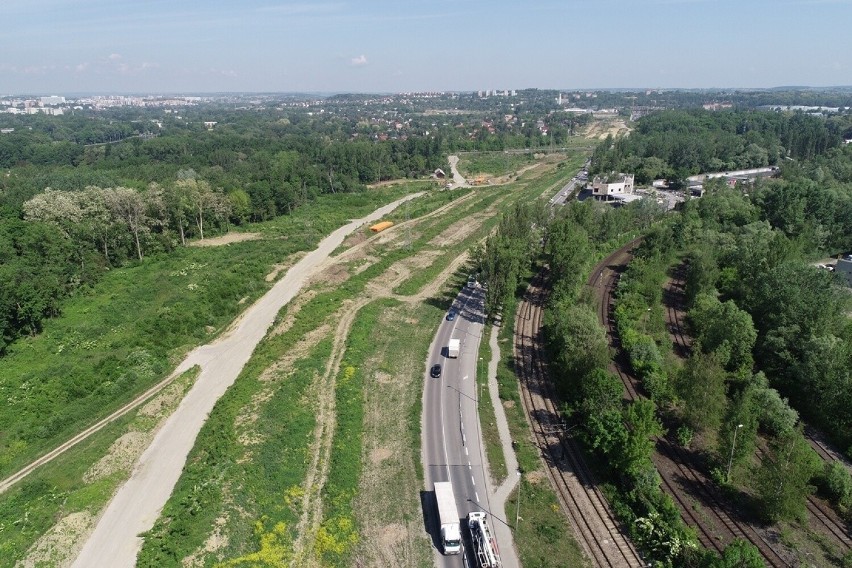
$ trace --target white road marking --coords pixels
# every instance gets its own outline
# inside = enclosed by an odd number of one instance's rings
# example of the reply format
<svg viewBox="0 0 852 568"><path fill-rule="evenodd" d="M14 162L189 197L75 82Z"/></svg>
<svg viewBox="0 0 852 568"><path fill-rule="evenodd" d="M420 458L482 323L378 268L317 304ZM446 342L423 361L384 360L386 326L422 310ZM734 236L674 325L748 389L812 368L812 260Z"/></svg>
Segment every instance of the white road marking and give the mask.
<svg viewBox="0 0 852 568"><path fill-rule="evenodd" d="M475 487L475 481L474 476L471 476L472 483Z"/></svg>

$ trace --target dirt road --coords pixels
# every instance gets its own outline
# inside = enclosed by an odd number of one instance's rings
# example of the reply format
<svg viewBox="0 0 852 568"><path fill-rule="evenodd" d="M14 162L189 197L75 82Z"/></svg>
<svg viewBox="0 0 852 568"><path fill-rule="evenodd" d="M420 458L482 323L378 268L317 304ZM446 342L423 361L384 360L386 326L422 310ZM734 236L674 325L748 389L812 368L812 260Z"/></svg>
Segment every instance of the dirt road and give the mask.
<svg viewBox="0 0 852 568"><path fill-rule="evenodd" d="M460 174L457 168L458 163L459 159L457 155L448 156L448 161L451 167L452 179L453 177L452 186L453 188L464 187L469 187L467 180Z"/></svg>
<svg viewBox="0 0 852 568"><path fill-rule="evenodd" d="M398 200L336 230L322 241L317 248L295 264L273 288L243 313L227 334L213 343L194 349L178 367L178 373L199 364L201 371L198 379L177 410L167 421L137 463L131 476L113 498L73 565L80 568L96 566L133 567L142 541L137 535L151 528L176 484L197 435L214 405L234 381L280 310L297 294L308 279L345 238L350 233L366 222L377 220L404 202L422 195L417 193Z"/></svg>

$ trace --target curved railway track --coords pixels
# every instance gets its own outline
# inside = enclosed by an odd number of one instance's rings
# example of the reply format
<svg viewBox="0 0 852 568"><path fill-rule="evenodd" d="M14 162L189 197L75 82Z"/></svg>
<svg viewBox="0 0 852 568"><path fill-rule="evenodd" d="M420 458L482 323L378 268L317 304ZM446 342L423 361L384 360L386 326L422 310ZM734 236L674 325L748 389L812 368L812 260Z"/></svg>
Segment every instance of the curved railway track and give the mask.
<svg viewBox="0 0 852 568"><path fill-rule="evenodd" d="M542 308L547 294L542 285L546 274L542 271L531 284L517 310L514 352L522 393L522 399L535 441L542 453L548 476L556 489L560 503L570 518L583 548L595 565L602 567L640 567L645 565L638 553L620 529L605 499L598 489L593 476L587 467L580 449L560 420L555 397L547 371L541 344Z"/></svg>
<svg viewBox="0 0 852 568"><path fill-rule="evenodd" d="M665 289L664 299L667 310L667 325L675 343L676 350L681 357L688 356L691 346L691 337L687 335L684 323L683 294L685 288L684 273L684 265L680 264L675 270ZM835 511L821 499L811 495L806 502L811 529L825 535L837 544L842 551L848 551L852 546L852 539L847 524L841 520ZM811 446L824 461L842 461L833 450L824 443L816 431L809 427L805 431L805 436ZM758 456L760 460L764 459L764 451L759 449Z"/></svg>
<svg viewBox="0 0 852 568"><path fill-rule="evenodd" d="M717 488L706 479L701 471L692 465L694 460L683 454L684 450L668 438L657 438L657 450L652 458L660 475L664 490L673 498L681 513L684 522L695 529L703 546L721 552L733 539L740 538L748 541L756 546L769 566L780 568L793 565L777 551L768 538L752 526L740 520L741 515L729 507L719 493ZM620 346L612 312L612 297L618 278L632 258L632 251L639 240L631 242L617 250L601 262L592 273L588 283L600 296L600 316L610 338L610 345L619 351L610 368L621 380L625 388L625 397L632 401L645 397L638 382L628 371L629 364ZM686 338L681 336L682 346L689 346Z"/></svg>

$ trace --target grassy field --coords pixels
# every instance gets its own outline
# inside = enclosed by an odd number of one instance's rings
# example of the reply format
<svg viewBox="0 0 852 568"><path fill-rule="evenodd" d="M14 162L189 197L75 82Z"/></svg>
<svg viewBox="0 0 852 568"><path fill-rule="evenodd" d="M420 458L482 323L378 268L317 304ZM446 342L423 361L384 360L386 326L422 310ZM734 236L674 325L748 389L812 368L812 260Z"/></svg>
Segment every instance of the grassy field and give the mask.
<svg viewBox="0 0 852 568"><path fill-rule="evenodd" d="M359 541L358 522L352 515L355 488L359 482L363 440L356 425L363 412L366 398L362 386L374 374L362 370L367 352L360 346L367 336L374 344L379 337L400 338L398 331L386 336L371 323L377 308L371 305L364 307L348 337L350 346L341 364L335 396L338 426L323 487L304 487L318 403L295 391L272 395L294 383L293 375L278 382L267 378L285 372L289 365L305 361L304 338L319 339L321 345L330 344L334 326L347 302L374 293L364 287L419 249L466 213L462 208L446 214L432 217L417 229L411 250L404 246L387 246L374 251L376 262L361 272L333 285L321 278L313 289L317 294L297 309L292 305L279 320L292 322L286 332L265 339L231 390L219 401L197 442L186 469L162 517L146 539L139 566L168 565L193 554L222 559L251 562L270 554L284 555L274 560L284 562L290 553L300 559L321 558L324 565L343 565ZM234 432L237 411L253 400L259 401L256 413L279 396L286 401L299 401L284 413L307 410L295 429L276 412L277 420L244 422L245 433ZM305 495L321 490L324 517L314 533L297 530L304 509ZM266 486L245 481L285 459L295 463L285 468L293 472L285 481ZM397 352L421 361L444 308L424 306L436 314L434 326L419 330L420 348ZM312 362L310 373L298 373L300 389L308 389L306 381L316 380L332 352L326 350L306 355ZM222 525L221 533L230 535L227 545L204 554L211 526ZM272 441L286 438L298 445L285 452L266 450ZM411 463L419 462L419 452L407 455L407 473L417 485L420 479ZM419 526L409 502L397 524ZM413 557L428 556L428 541L411 547ZM406 445L408 453L419 447L419 430L402 429L418 437ZM386 408L386 413L406 420L412 413ZM192 495L201 499L205 514L196 513ZM246 455L245 440L254 440L250 455ZM478 196L484 206L491 202L491 195ZM421 392L419 379L407 392ZM267 431L261 435L254 431L262 421ZM277 495L285 495L284 502L275 504ZM297 545L299 537L305 540L304 550ZM212 482L218 479L229 479L226 484ZM278 545L271 553L270 540ZM418 495L417 486L408 498ZM270 464L260 457L269 455Z"/></svg>
<svg viewBox="0 0 852 568"><path fill-rule="evenodd" d="M463 176L471 176L479 174L485 174L493 176L503 176L515 172L528 165L536 163L535 156L531 153L479 152L481 153L466 153L461 156L458 168Z"/></svg>
<svg viewBox="0 0 852 568"><path fill-rule="evenodd" d="M496 486L501 485L508 475L506 460L497 428L494 408L488 395L488 366L492 356L492 352L489 341L492 328L490 324L483 329L483 340L480 345L479 358L477 366L477 380L478 390L481 394L478 407L479 408L482 436L489 467L492 483Z"/></svg>
<svg viewBox="0 0 852 568"><path fill-rule="evenodd" d="M394 213L391 220L404 225L377 236L362 232L340 250L340 260L279 314L272 332L263 340L231 389L220 399L201 431L173 495L145 542L138 566L281 564L294 559L327 565L390 565L425 566L431 563L430 541L423 529L419 495L422 485L419 430L423 364L429 343L458 282L464 279L467 269L453 262L492 229L493 217L517 200L531 200L563 183L565 168L525 177L516 184L464 192L435 192ZM258 255L253 271L234 276L251 294L233 293L224 304L252 301L268 287L263 278L284 253L314 242L348 217L357 217L373 207L364 202L343 211L325 210L316 218L293 219L291 226L280 220L256 229L265 239L215 248L187 250L196 267L158 269L159 276L176 273L182 289L195 282L216 286L210 275L235 263L236 257ZM8 548L19 559L52 521L78 510L96 511L113 491L120 477L80 493L98 495L85 505L46 507L43 522L23 537L10 540ZM69 500L48 488L61 486L50 480L41 485L21 484L20 489L0 498L1 519L17 519L36 503L51 499L59 504ZM203 331L187 327L185 341L157 353L162 369L145 384L155 382L189 347L212 337L227 324L230 307L210 325L193 320ZM123 431L111 429L111 437L92 448L77 468L83 472ZM318 419L331 403L333 428L318 438ZM97 309L90 307L88 313L98 320L111 304L106 294ZM123 296L116 284L111 293L120 305ZM330 394L316 387L330 379ZM0 542L10 534L0 523ZM344 318L352 316L351 327L342 326ZM327 447L328 457L314 460ZM105 343L100 342L90 349L96 353ZM203 271L207 280L193 279ZM338 357L339 368L328 367ZM346 341L337 345L339 331Z"/></svg>
<svg viewBox="0 0 852 568"><path fill-rule="evenodd" d="M166 376L188 350L217 336L232 319L272 285L264 279L277 263L286 263L295 252L308 250L333 229L408 192L402 186L391 190L374 190L364 194L325 196L287 216L265 224L245 227L266 235L263 240L237 243L223 247L181 248L168 255L147 259L141 264L110 271L94 289L69 301L60 317L46 322L43 334L19 340L0 361L0 396L5 403L0 408L0 479L114 410Z"/></svg>
<svg viewBox="0 0 852 568"><path fill-rule="evenodd" d="M406 424L414 415L418 425L424 370L423 356L445 312L440 307L418 302L400 302L393 300L379 300L364 308L350 334L345 359L363 378L362 412L356 414L364 417L361 444L353 449L361 455L351 455L347 461L345 440L335 443L335 456L342 463L359 461L360 471L347 473L348 483L353 492L347 504L358 527L359 538L347 555L338 558L325 556L323 565L356 566L431 566L430 540L424 531L422 518L419 514L422 480L415 465L420 463L420 432ZM334 525L335 514L331 510L325 513L324 524ZM343 432L342 421L337 430Z"/></svg>
<svg viewBox="0 0 852 568"><path fill-rule="evenodd" d="M124 416L48 464L41 468L0 497L0 568L12 567L24 558L27 550L52 527L50 534L41 540L31 558L46 566L57 566L71 554L80 543L79 535L90 529L99 511L109 500L118 486L129 476L133 463L152 436L157 425L174 410L197 376L197 368L188 371L137 411ZM65 522L54 526L61 517Z"/></svg>

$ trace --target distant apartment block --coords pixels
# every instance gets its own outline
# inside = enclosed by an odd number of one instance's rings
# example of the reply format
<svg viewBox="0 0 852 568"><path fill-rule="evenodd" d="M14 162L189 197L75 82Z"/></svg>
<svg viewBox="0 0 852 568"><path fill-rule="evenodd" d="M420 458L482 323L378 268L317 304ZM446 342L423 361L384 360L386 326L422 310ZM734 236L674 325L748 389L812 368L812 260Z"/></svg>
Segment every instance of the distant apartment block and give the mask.
<svg viewBox="0 0 852 568"><path fill-rule="evenodd" d="M42 106L54 106L62 104L65 104L66 101L64 96L57 96L48 96L40 97L40 102Z"/></svg>

